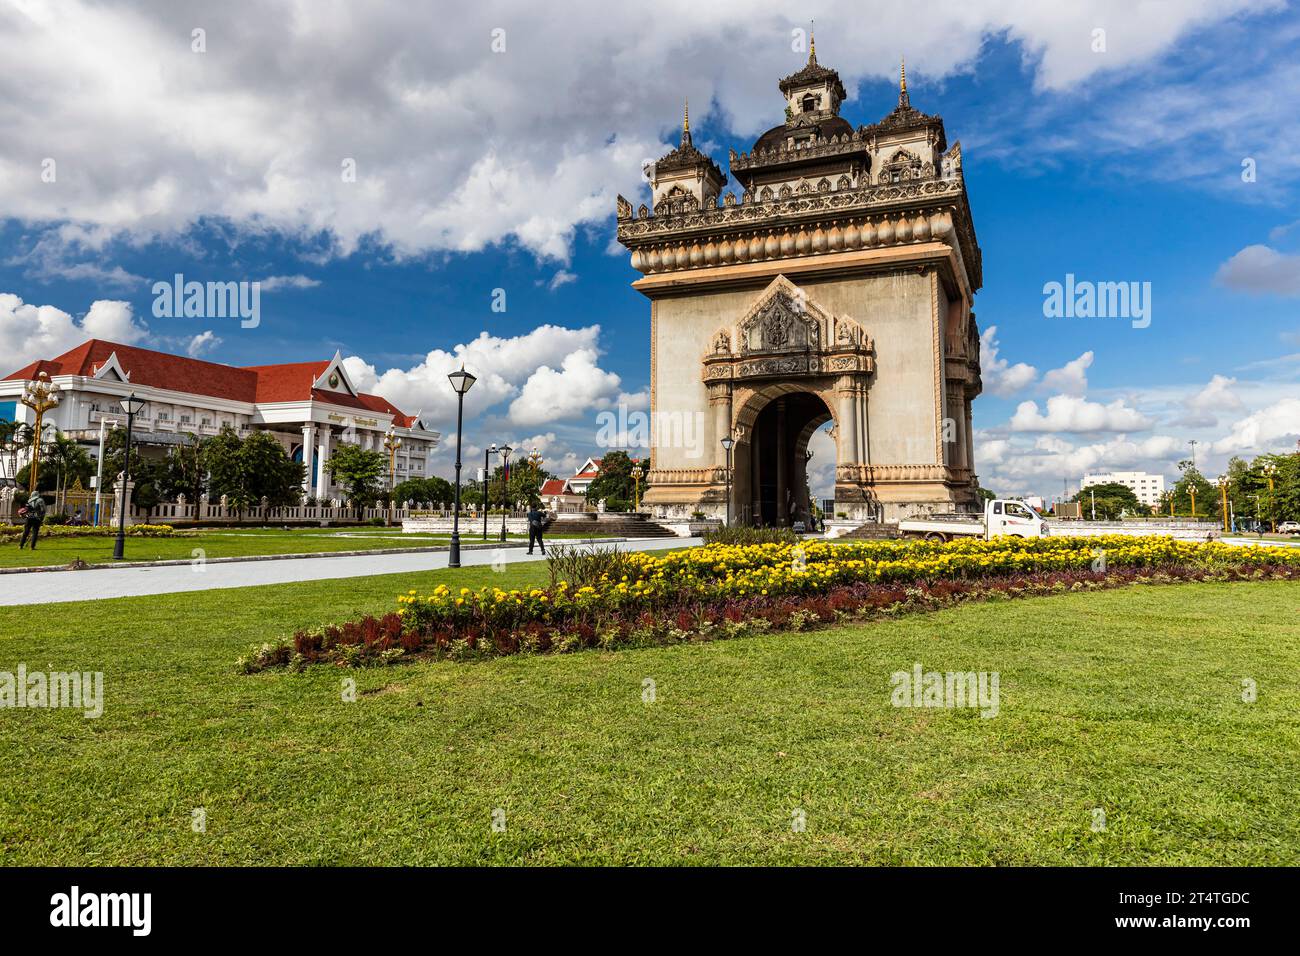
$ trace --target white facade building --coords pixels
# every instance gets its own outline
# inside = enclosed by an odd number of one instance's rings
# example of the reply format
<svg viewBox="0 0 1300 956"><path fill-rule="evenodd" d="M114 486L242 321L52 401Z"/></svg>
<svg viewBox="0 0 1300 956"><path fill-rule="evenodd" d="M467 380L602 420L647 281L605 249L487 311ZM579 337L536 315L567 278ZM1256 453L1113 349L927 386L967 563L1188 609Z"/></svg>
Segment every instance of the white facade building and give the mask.
<svg viewBox="0 0 1300 956"><path fill-rule="evenodd" d="M95 450L102 422L125 425L120 399L132 393L147 403L133 421L133 438L147 455L151 449L218 434L227 425L242 436L264 430L277 439L292 458L305 464L303 495L325 501L342 495L323 467L339 444L353 444L387 455L383 442L389 427L403 441L394 458L395 482L430 476L429 458L440 438L416 416L406 414L380 396L360 392L350 380L339 353L327 361L244 367L237 367L93 339L53 359L36 361L0 380L0 409L12 410L13 420L34 425L34 413L19 402L25 384L43 372L60 387L61 403L43 421Z"/></svg>
<svg viewBox="0 0 1300 956"><path fill-rule="evenodd" d="M1121 484L1131 489L1142 504L1157 508L1165 491L1165 480L1163 475L1152 474L1141 472L1114 472L1084 476L1081 481L1081 490L1095 485L1115 483Z"/></svg>

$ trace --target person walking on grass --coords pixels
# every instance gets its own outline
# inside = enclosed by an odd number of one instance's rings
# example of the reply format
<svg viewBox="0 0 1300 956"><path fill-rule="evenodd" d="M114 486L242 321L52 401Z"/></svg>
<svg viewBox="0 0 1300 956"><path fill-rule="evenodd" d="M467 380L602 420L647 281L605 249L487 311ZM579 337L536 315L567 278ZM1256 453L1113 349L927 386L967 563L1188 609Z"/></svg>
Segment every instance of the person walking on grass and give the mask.
<svg viewBox="0 0 1300 956"><path fill-rule="evenodd" d="M26 544L30 535L31 540L31 549L35 551L40 529L46 513L46 505L42 496L38 492L33 492L22 512L25 518L23 534L20 543L20 551Z"/></svg>
<svg viewBox="0 0 1300 956"><path fill-rule="evenodd" d="M546 551L543 539L543 534L545 518L545 513L539 509L540 502L535 499L530 502L527 520L529 539L528 554L534 554L534 544L540 547L541 553L545 555Z"/></svg>

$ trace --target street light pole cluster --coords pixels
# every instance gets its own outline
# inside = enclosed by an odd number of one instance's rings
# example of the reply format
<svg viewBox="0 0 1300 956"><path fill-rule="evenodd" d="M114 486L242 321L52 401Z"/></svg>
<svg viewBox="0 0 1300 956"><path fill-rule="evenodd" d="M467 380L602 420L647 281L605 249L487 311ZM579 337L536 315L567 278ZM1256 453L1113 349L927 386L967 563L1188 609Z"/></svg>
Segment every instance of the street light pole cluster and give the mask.
<svg viewBox="0 0 1300 956"><path fill-rule="evenodd" d="M383 446L389 453L390 474L389 501L387 524L391 526L394 506L395 477L395 457L397 450L402 446L403 440L396 435L394 426L390 426L383 441Z"/></svg>

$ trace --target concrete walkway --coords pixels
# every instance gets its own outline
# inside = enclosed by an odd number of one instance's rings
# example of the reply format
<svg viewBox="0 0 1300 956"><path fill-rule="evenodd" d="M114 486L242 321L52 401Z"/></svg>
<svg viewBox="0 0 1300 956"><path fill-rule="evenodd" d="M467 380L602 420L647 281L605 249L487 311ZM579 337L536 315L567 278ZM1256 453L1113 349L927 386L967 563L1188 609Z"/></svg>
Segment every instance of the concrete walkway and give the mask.
<svg viewBox="0 0 1300 956"><path fill-rule="evenodd" d="M446 568L448 553L444 551L269 560L256 560L146 567L100 567L79 571L58 571L0 576L0 606L55 603L278 584L355 577L427 571ZM541 560L540 554L529 556L522 545L462 550L462 567ZM660 550L700 544L700 538L665 538L626 541L595 546L623 550Z"/></svg>

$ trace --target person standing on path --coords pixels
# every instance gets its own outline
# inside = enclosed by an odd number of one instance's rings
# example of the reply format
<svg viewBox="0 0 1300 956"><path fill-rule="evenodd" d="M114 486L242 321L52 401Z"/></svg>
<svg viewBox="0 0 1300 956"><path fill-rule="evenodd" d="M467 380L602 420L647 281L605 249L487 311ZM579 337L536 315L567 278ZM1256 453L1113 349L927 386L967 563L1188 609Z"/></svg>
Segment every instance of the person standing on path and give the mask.
<svg viewBox="0 0 1300 956"><path fill-rule="evenodd" d="M543 534L545 518L545 513L539 509L539 502L534 499L530 504L527 519L529 538L528 554L534 554L534 544L540 547L541 553L545 555L546 551L543 539Z"/></svg>
<svg viewBox="0 0 1300 956"><path fill-rule="evenodd" d="M33 492L26 503L24 528L20 544L20 550L26 545L29 535L31 539L31 549L35 551L40 529L46 513L46 505L42 496L37 492Z"/></svg>

